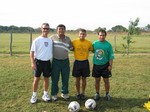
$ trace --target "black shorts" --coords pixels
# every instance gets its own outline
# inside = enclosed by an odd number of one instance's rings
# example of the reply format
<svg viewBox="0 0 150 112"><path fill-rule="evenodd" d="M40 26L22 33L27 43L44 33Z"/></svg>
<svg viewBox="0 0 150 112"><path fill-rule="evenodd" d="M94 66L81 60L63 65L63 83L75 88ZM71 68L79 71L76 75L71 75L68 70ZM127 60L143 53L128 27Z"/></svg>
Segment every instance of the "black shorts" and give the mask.
<svg viewBox="0 0 150 112"><path fill-rule="evenodd" d="M72 76L77 77L81 77L79 76L85 77L89 77L90 75L90 70L89 61L87 60L81 61L75 60L74 63L72 72Z"/></svg>
<svg viewBox="0 0 150 112"><path fill-rule="evenodd" d="M93 65L92 76L97 78L102 76L104 78L108 78L112 76L111 71L108 70L109 63L104 64L106 65L94 65L96 64Z"/></svg>
<svg viewBox="0 0 150 112"><path fill-rule="evenodd" d="M40 77L41 75L42 73L44 77L50 77L51 75L51 64L50 60L46 61L42 61L37 59L35 59L36 66L36 70L34 70L34 73L35 77Z"/></svg>

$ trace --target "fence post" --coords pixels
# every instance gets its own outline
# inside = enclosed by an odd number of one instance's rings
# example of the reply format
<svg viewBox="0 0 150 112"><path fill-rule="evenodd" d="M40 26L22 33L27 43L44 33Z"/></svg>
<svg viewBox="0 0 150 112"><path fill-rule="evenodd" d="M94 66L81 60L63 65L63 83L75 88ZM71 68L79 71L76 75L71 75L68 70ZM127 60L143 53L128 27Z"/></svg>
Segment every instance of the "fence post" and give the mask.
<svg viewBox="0 0 150 112"><path fill-rule="evenodd" d="M10 56L12 56L12 32L10 32Z"/></svg>
<svg viewBox="0 0 150 112"><path fill-rule="evenodd" d="M114 32L114 50L117 51L116 46L116 32Z"/></svg>
<svg viewBox="0 0 150 112"><path fill-rule="evenodd" d="M32 43L32 32L30 30L30 47L29 51L30 51Z"/></svg>

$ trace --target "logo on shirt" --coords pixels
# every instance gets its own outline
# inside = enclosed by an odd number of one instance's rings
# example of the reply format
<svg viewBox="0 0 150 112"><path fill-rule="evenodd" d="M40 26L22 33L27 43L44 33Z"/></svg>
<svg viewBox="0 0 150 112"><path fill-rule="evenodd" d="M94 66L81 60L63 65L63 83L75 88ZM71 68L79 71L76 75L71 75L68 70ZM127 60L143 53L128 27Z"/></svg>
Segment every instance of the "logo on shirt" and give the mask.
<svg viewBox="0 0 150 112"><path fill-rule="evenodd" d="M101 60L103 59L104 55L104 51L102 49L98 49L97 51L96 49L95 55L96 59Z"/></svg>
<svg viewBox="0 0 150 112"><path fill-rule="evenodd" d="M83 56L84 56L87 51L85 46L81 45L78 45L76 50L77 50L78 55Z"/></svg>
<svg viewBox="0 0 150 112"><path fill-rule="evenodd" d="M48 47L48 42L44 42L45 47Z"/></svg>

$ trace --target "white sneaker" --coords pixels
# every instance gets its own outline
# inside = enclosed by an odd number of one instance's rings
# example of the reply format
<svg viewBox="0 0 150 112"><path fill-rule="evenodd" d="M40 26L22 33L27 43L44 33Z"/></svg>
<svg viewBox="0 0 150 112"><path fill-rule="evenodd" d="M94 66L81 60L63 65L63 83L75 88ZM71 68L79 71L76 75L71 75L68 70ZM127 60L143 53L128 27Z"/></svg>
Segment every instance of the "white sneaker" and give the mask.
<svg viewBox="0 0 150 112"><path fill-rule="evenodd" d="M49 102L50 100L50 96L49 98L48 94L44 95L43 94L42 98L45 102Z"/></svg>
<svg viewBox="0 0 150 112"><path fill-rule="evenodd" d="M52 100L57 101L58 97L59 96L56 95L52 96Z"/></svg>
<svg viewBox="0 0 150 112"><path fill-rule="evenodd" d="M30 102L33 104L37 102L37 97L36 96L32 96Z"/></svg>
<svg viewBox="0 0 150 112"><path fill-rule="evenodd" d="M67 94L63 94L62 92L61 97L65 99L69 99L69 95Z"/></svg>

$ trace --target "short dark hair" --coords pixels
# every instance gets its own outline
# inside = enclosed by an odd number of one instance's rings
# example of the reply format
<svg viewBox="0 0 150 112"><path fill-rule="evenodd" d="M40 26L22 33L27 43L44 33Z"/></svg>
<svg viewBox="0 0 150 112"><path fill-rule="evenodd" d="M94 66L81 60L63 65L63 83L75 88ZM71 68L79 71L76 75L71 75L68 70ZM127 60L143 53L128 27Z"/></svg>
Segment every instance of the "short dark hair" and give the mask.
<svg viewBox="0 0 150 112"><path fill-rule="evenodd" d="M58 27L63 27L66 31L66 26L62 24L59 24L56 29L58 29Z"/></svg>
<svg viewBox="0 0 150 112"><path fill-rule="evenodd" d="M80 32L85 32L86 34L86 30L82 28L81 29L80 27L79 32L82 31Z"/></svg>
<svg viewBox="0 0 150 112"><path fill-rule="evenodd" d="M102 33L105 33L105 36L107 36L107 32L103 29L99 29L101 30L98 30L97 34L99 35L100 31Z"/></svg>

